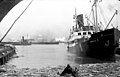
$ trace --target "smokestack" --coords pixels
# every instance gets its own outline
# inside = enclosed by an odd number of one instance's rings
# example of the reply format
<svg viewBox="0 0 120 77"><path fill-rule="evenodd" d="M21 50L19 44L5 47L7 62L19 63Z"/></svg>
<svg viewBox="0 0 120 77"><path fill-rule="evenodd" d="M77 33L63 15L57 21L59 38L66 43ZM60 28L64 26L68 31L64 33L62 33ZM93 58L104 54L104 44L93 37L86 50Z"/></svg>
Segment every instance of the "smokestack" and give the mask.
<svg viewBox="0 0 120 77"><path fill-rule="evenodd" d="M24 36L22 36L22 42L24 42Z"/></svg>
<svg viewBox="0 0 120 77"><path fill-rule="evenodd" d="M84 26L83 14L81 14L77 16L77 18L78 28L80 29L82 29L80 28Z"/></svg>

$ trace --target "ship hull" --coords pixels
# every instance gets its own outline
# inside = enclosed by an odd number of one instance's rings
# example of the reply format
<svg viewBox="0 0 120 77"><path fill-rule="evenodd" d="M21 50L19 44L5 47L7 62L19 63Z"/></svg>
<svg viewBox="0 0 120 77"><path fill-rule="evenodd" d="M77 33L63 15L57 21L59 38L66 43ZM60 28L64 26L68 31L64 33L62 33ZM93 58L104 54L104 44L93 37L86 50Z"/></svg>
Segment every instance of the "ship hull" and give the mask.
<svg viewBox="0 0 120 77"><path fill-rule="evenodd" d="M106 60L109 59L107 60L111 59L114 59L115 58L116 50L115 52L116 49L119 45L120 31L118 29L112 28L113 29L109 29L101 32L96 33L92 35L88 42L89 48L87 52L87 54L88 56L97 58Z"/></svg>
<svg viewBox="0 0 120 77"><path fill-rule="evenodd" d="M22 45L20 46L25 45L31 45L31 43L25 42L1 42L4 44L8 44L17 45Z"/></svg>
<svg viewBox="0 0 120 77"><path fill-rule="evenodd" d="M32 42L32 44L51 44L49 45L54 44L59 44L59 42Z"/></svg>
<svg viewBox="0 0 120 77"><path fill-rule="evenodd" d="M83 38L75 40L78 42L76 43L72 44L74 43L69 43L68 48L68 52L76 55L77 56L84 57L88 57L86 53L87 49L88 49L88 45L86 40L83 39L85 38Z"/></svg>
<svg viewBox="0 0 120 77"><path fill-rule="evenodd" d="M92 34L90 39L89 40L85 40L81 39L77 40L77 42L74 47L70 48L72 47L69 47L69 51L72 52L73 52L79 56L84 56L88 57L95 58L103 60L115 60L115 56L116 52L115 49L120 45L118 45L119 43L120 31L114 28L113 28L111 29L110 29L103 31ZM74 51L71 51L71 49L74 49Z"/></svg>

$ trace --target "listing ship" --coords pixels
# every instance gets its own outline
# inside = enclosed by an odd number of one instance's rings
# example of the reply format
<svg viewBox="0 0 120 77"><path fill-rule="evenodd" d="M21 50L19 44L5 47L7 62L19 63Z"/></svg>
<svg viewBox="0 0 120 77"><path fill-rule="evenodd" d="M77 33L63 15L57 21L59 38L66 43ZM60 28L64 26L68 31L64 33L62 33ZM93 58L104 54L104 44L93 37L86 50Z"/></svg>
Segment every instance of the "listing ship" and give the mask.
<svg viewBox="0 0 120 77"><path fill-rule="evenodd" d="M94 0L94 2L92 6L92 10L94 18L94 23L92 23L93 25L92 24L93 29L89 29L85 30L82 29L86 27L85 24L84 26L82 15L79 20L78 17L78 15L75 15L76 23L75 27L73 27L73 31L72 29L70 36L69 37L68 46L68 50L69 52L77 54L77 56L89 57L98 59L103 60L115 60L116 48L118 48L119 44L120 32L117 28L117 26L115 29L115 27L108 29L108 27L110 24L112 20L117 13L117 9L115 12L109 22L104 30L101 30L99 26L98 27L97 14L97 5L99 2L99 0ZM91 22L88 17L86 17L88 21L89 20ZM79 27L76 26L78 25Z"/></svg>
<svg viewBox="0 0 120 77"><path fill-rule="evenodd" d="M0 65L2 65L6 63L16 52L15 50L16 50L15 46L14 46L10 44L3 44L2 42L5 37L9 31L10 29L6 32L6 33L2 38L1 40L0 38ZM21 0L0 0L0 23L2 20L13 7L18 4Z"/></svg>

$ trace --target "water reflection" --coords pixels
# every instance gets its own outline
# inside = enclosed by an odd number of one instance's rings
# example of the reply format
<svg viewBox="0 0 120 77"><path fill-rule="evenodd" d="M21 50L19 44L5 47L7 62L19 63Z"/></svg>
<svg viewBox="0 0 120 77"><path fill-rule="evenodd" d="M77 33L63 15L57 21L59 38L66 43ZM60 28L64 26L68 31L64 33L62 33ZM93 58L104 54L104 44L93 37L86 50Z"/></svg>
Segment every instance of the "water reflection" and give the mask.
<svg viewBox="0 0 120 77"><path fill-rule="evenodd" d="M96 59L95 58L85 57L80 56L80 53L77 53L80 51L76 51L76 49L72 47L73 48L68 48L67 51L68 53L72 54L72 58L74 58L74 62L77 64L89 64L100 63L104 63L108 62L106 63L111 62L115 62L113 61L107 60L109 61ZM74 56L73 57L73 55L74 55ZM118 59L117 58L117 60L118 60Z"/></svg>

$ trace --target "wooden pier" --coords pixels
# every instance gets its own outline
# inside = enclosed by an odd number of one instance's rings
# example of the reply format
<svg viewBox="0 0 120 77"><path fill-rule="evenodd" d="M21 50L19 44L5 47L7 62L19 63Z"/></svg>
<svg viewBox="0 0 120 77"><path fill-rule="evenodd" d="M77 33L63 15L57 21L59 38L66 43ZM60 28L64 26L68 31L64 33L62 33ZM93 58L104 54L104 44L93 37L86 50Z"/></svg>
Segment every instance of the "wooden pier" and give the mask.
<svg viewBox="0 0 120 77"><path fill-rule="evenodd" d="M12 56L16 53L15 48L16 47L6 46L2 46L4 47L0 47L0 65L6 64L5 63L9 60L10 60Z"/></svg>

